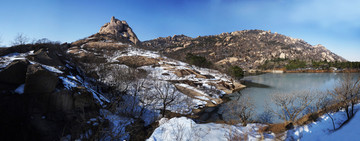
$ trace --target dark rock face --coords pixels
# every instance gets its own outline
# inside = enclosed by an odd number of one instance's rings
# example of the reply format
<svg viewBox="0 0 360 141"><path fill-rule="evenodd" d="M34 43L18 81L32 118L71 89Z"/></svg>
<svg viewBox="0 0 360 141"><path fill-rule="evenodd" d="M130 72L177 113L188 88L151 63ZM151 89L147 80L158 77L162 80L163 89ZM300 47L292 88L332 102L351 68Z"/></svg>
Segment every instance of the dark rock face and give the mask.
<svg viewBox="0 0 360 141"><path fill-rule="evenodd" d="M27 56L27 60L28 59L32 61L38 62L42 64L53 66L61 66L63 65L60 60L57 56L57 55L54 54L54 52L48 52L43 49L41 49L37 51L34 54L34 55Z"/></svg>
<svg viewBox="0 0 360 141"><path fill-rule="evenodd" d="M62 137L70 134L74 140L81 137L79 135L89 130L89 127L85 128L86 122L91 118L98 117L100 106L93 97L92 93L84 88L76 88L68 89L58 83L60 82L58 76L68 75L67 72L71 71L79 75L76 70L72 70L64 65L64 62L69 62L65 53L68 45L40 44L35 45L27 45L12 47L0 50L0 55L6 55L9 53L25 53L34 50L35 54L26 56L26 60L17 60L12 62L5 68L0 71L0 111L2 116L0 116L0 136L1 140L35 140L39 141L58 140ZM57 74L44 68L38 64L30 64L28 60L47 65L56 67L60 66L64 69L64 74ZM25 83L24 94L18 94L13 91L20 85Z"/></svg>
<svg viewBox="0 0 360 141"><path fill-rule="evenodd" d="M40 94L45 93L50 93L55 90L56 86L58 83L58 79L56 75L55 74L44 69L39 65L30 65L27 70L26 77L26 81L24 92L27 93L36 93Z"/></svg>
<svg viewBox="0 0 360 141"><path fill-rule="evenodd" d="M25 83L25 79L27 68L27 67L29 64L29 62L25 60L16 60L11 63L4 69L0 72L0 83L10 84L19 85Z"/></svg>

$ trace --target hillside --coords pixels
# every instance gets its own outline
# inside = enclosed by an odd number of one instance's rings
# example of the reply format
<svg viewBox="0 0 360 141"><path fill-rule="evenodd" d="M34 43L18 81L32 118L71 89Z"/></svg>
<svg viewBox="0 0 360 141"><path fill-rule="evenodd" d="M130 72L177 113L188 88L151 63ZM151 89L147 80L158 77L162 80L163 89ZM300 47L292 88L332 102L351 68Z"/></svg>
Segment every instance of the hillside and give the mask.
<svg viewBox="0 0 360 141"><path fill-rule="evenodd" d="M154 129L156 121L161 117L186 116L192 116L196 118L194 114L206 106L214 106L223 102L221 97L239 90L245 86L235 81L230 77L215 70L193 66L161 55L157 52L136 48L139 41L127 23L112 17L110 22L101 27L100 32L70 44L43 43L22 45L0 49L0 95L1 110L6 116L1 116L1 137L6 140L74 140L78 139L87 140L144 140Z"/></svg>
<svg viewBox="0 0 360 141"><path fill-rule="evenodd" d="M209 113L216 112L215 108L226 100L223 96L238 91L246 87L234 78L222 72L233 66L240 66L248 70L257 68L267 60L280 59L284 61L297 59L307 61L347 61L320 45L312 46L301 40L288 37L279 34L256 30L241 31L211 36L192 38L183 35L156 39L151 41L140 42L136 35L126 21L122 21L112 17L109 23L104 24L96 34L74 42L61 44L52 42L26 44L0 49L0 110L5 116L0 116L0 137L4 140L143 140L173 140L175 135L184 139L223 140L239 138L254 140L273 140L280 139L284 140L286 136L279 136L270 132L264 133L260 129L268 125L257 123L250 123L245 126L238 124L231 125L216 123L208 123ZM204 68L184 62L189 53L197 61L211 68ZM299 127L288 133L288 137L293 137L303 127Z"/></svg>
<svg viewBox="0 0 360 141"><path fill-rule="evenodd" d="M321 45L311 45L300 39L296 39L268 31L258 30L245 30L243 31L237 31L229 33L223 33L218 35L200 36L196 38L192 38L184 35L175 35L171 37L162 37L152 40L142 42L142 47L145 49L156 50L169 57L180 60L185 61L186 54L190 53L196 55L202 56L217 66L216 68L224 71L231 66L239 66L245 70L259 69L259 67L267 62L274 60L288 60L281 64L273 67L279 68L283 67L291 60L301 60L310 63L313 61L323 61L336 62L334 61L342 62L347 60L333 53Z"/></svg>

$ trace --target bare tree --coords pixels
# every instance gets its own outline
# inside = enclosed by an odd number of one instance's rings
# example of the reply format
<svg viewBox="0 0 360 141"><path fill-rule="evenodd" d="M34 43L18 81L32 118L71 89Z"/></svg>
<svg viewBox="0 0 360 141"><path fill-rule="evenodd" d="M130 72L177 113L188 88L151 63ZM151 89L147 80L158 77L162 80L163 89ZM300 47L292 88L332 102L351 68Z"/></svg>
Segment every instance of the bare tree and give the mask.
<svg viewBox="0 0 360 141"><path fill-rule="evenodd" d="M343 108L345 108L345 110L348 120L354 115L354 105L358 102L360 94L360 77L359 77L356 79L355 79L348 73L347 73L339 80L338 84L333 90L329 91L329 95L330 94L338 99L338 102L341 103Z"/></svg>
<svg viewBox="0 0 360 141"><path fill-rule="evenodd" d="M0 45L1 47L2 40L2 36L0 34Z"/></svg>
<svg viewBox="0 0 360 141"><path fill-rule="evenodd" d="M336 129L334 119L331 115L330 112L332 112L330 106L331 108L332 104L336 103L334 99L331 95L327 95L327 93L319 93L317 99L315 103L315 106L317 110L322 110L329 116L332 121L333 129L334 130Z"/></svg>
<svg viewBox="0 0 360 141"><path fill-rule="evenodd" d="M159 81L157 82L156 82L154 86L155 86L155 91L156 89L157 93L158 94L154 95L155 98L161 101L162 109L161 108L162 116L163 117L165 116L165 112L167 107L172 105L176 99L177 100L179 97L179 93L176 89L174 85L169 82L163 81Z"/></svg>
<svg viewBox="0 0 360 141"><path fill-rule="evenodd" d="M131 108L133 115L137 118L141 118L143 115L145 110L148 109L155 109L155 108L151 106L154 106L157 100L154 96L156 96L155 95L154 91L150 91L151 87L149 83L153 83L153 81L145 79L139 79L135 82L133 82L132 86L132 90L128 93L134 98L130 99L132 100L131 102L129 101Z"/></svg>
<svg viewBox="0 0 360 141"><path fill-rule="evenodd" d="M272 123L272 121L273 113L271 111L267 110L264 111L264 112L259 115L258 114L258 119L257 120L262 123L267 124L268 123Z"/></svg>
<svg viewBox="0 0 360 141"><path fill-rule="evenodd" d="M25 35L22 33L18 33L15 37L13 43L12 41L12 45L15 45L13 46L18 45L23 45L29 42L29 38Z"/></svg>
<svg viewBox="0 0 360 141"><path fill-rule="evenodd" d="M230 111L232 114L237 116L242 124L245 126L247 124L254 114L255 105L253 103L255 102L248 96L244 95L240 95L237 100L234 100L229 103L229 107Z"/></svg>
<svg viewBox="0 0 360 141"><path fill-rule="evenodd" d="M312 103L314 99L314 95L311 95L309 91L305 91L301 92L294 92L290 94L283 94L279 93L272 95L271 101L278 107L274 109L270 108L267 109L269 110L276 115L278 115L281 119L285 121L289 121L293 122L298 119L299 115L304 114L306 110Z"/></svg>
<svg viewBox="0 0 360 141"><path fill-rule="evenodd" d="M37 40L36 39L35 44L39 44L52 43L52 41L46 38L42 38Z"/></svg>

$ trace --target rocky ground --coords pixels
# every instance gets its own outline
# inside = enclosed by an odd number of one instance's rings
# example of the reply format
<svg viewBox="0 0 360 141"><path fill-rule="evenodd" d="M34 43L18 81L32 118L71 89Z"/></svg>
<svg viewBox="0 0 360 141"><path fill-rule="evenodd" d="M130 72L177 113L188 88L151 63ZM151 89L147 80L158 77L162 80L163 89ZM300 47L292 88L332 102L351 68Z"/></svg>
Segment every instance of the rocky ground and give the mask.
<svg viewBox="0 0 360 141"><path fill-rule="evenodd" d="M190 116L205 106L215 106L223 102L221 97L239 90L245 86L234 80L230 77L215 70L201 68L163 56L156 52L140 49L135 46L138 42L136 36L125 22L112 18L110 23L104 25L99 32L89 37L70 44L57 44L51 43L23 45L0 49L0 66L1 110L6 116L2 116L1 136L6 140L49 140L100 139L104 140L121 139L129 139L138 140L137 133L150 134L150 129L163 112L164 103L161 102L165 100L167 104L165 108L166 116L177 114ZM173 98L167 100L164 96ZM16 134L20 136L6 136ZM142 140L145 136L141 136Z"/></svg>
<svg viewBox="0 0 360 141"><path fill-rule="evenodd" d="M220 118L221 115L214 114L217 110L217 106L223 102L223 96L240 90L245 86L231 77L223 73L229 66L240 66L248 70L256 68L266 60L280 58L314 60L345 61L344 59L332 53L320 45L316 46L309 45L304 41L265 31L255 30L241 31L211 36L192 38L183 35L171 37L161 38L141 43L126 21L121 21L112 17L110 22L101 27L98 33L72 43L59 44L53 43L29 44L0 49L0 110L5 116L1 116L0 136L5 140L145 140L156 130L152 137L159 135L159 130L168 128L167 126L156 129L158 126L157 122L164 116L169 118L183 116L191 117L198 122L202 122ZM252 124L247 127L220 124L214 125L210 123L204 129L217 130L213 135L206 136L210 139L215 134L223 134L226 127L238 132L246 130L250 131L249 138L260 139L258 132L260 124ZM204 56L214 64L218 70L197 67L181 61L187 53ZM202 130L203 126L183 117L184 118L174 118L174 123L180 122L186 124L199 126L198 130ZM266 134L272 140L272 133Z"/></svg>

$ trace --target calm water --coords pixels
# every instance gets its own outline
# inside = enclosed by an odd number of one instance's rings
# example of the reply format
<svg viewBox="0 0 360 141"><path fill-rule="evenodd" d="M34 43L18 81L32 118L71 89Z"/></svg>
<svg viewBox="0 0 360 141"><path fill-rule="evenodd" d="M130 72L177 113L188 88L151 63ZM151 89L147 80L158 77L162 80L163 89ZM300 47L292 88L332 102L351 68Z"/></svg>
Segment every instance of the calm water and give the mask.
<svg viewBox="0 0 360 141"><path fill-rule="evenodd" d="M264 106L269 106L265 103L271 103L271 95L275 93L290 93L296 91L312 90L313 91L323 91L325 92L332 89L338 81L344 74L340 73L289 73L277 74L270 73L261 75L245 77L244 80L249 80L253 82L263 84L270 87L249 87L239 92L243 95L246 95L252 98L256 106L256 115L258 115L264 111ZM231 114L227 111L226 106L221 106L219 111L223 114L224 120L228 120L225 118L232 118ZM236 93L230 96L231 100L236 100L240 94ZM354 78L360 77L360 73L353 73ZM278 117L273 117L274 123L279 121ZM275 105L270 104L270 107Z"/></svg>

